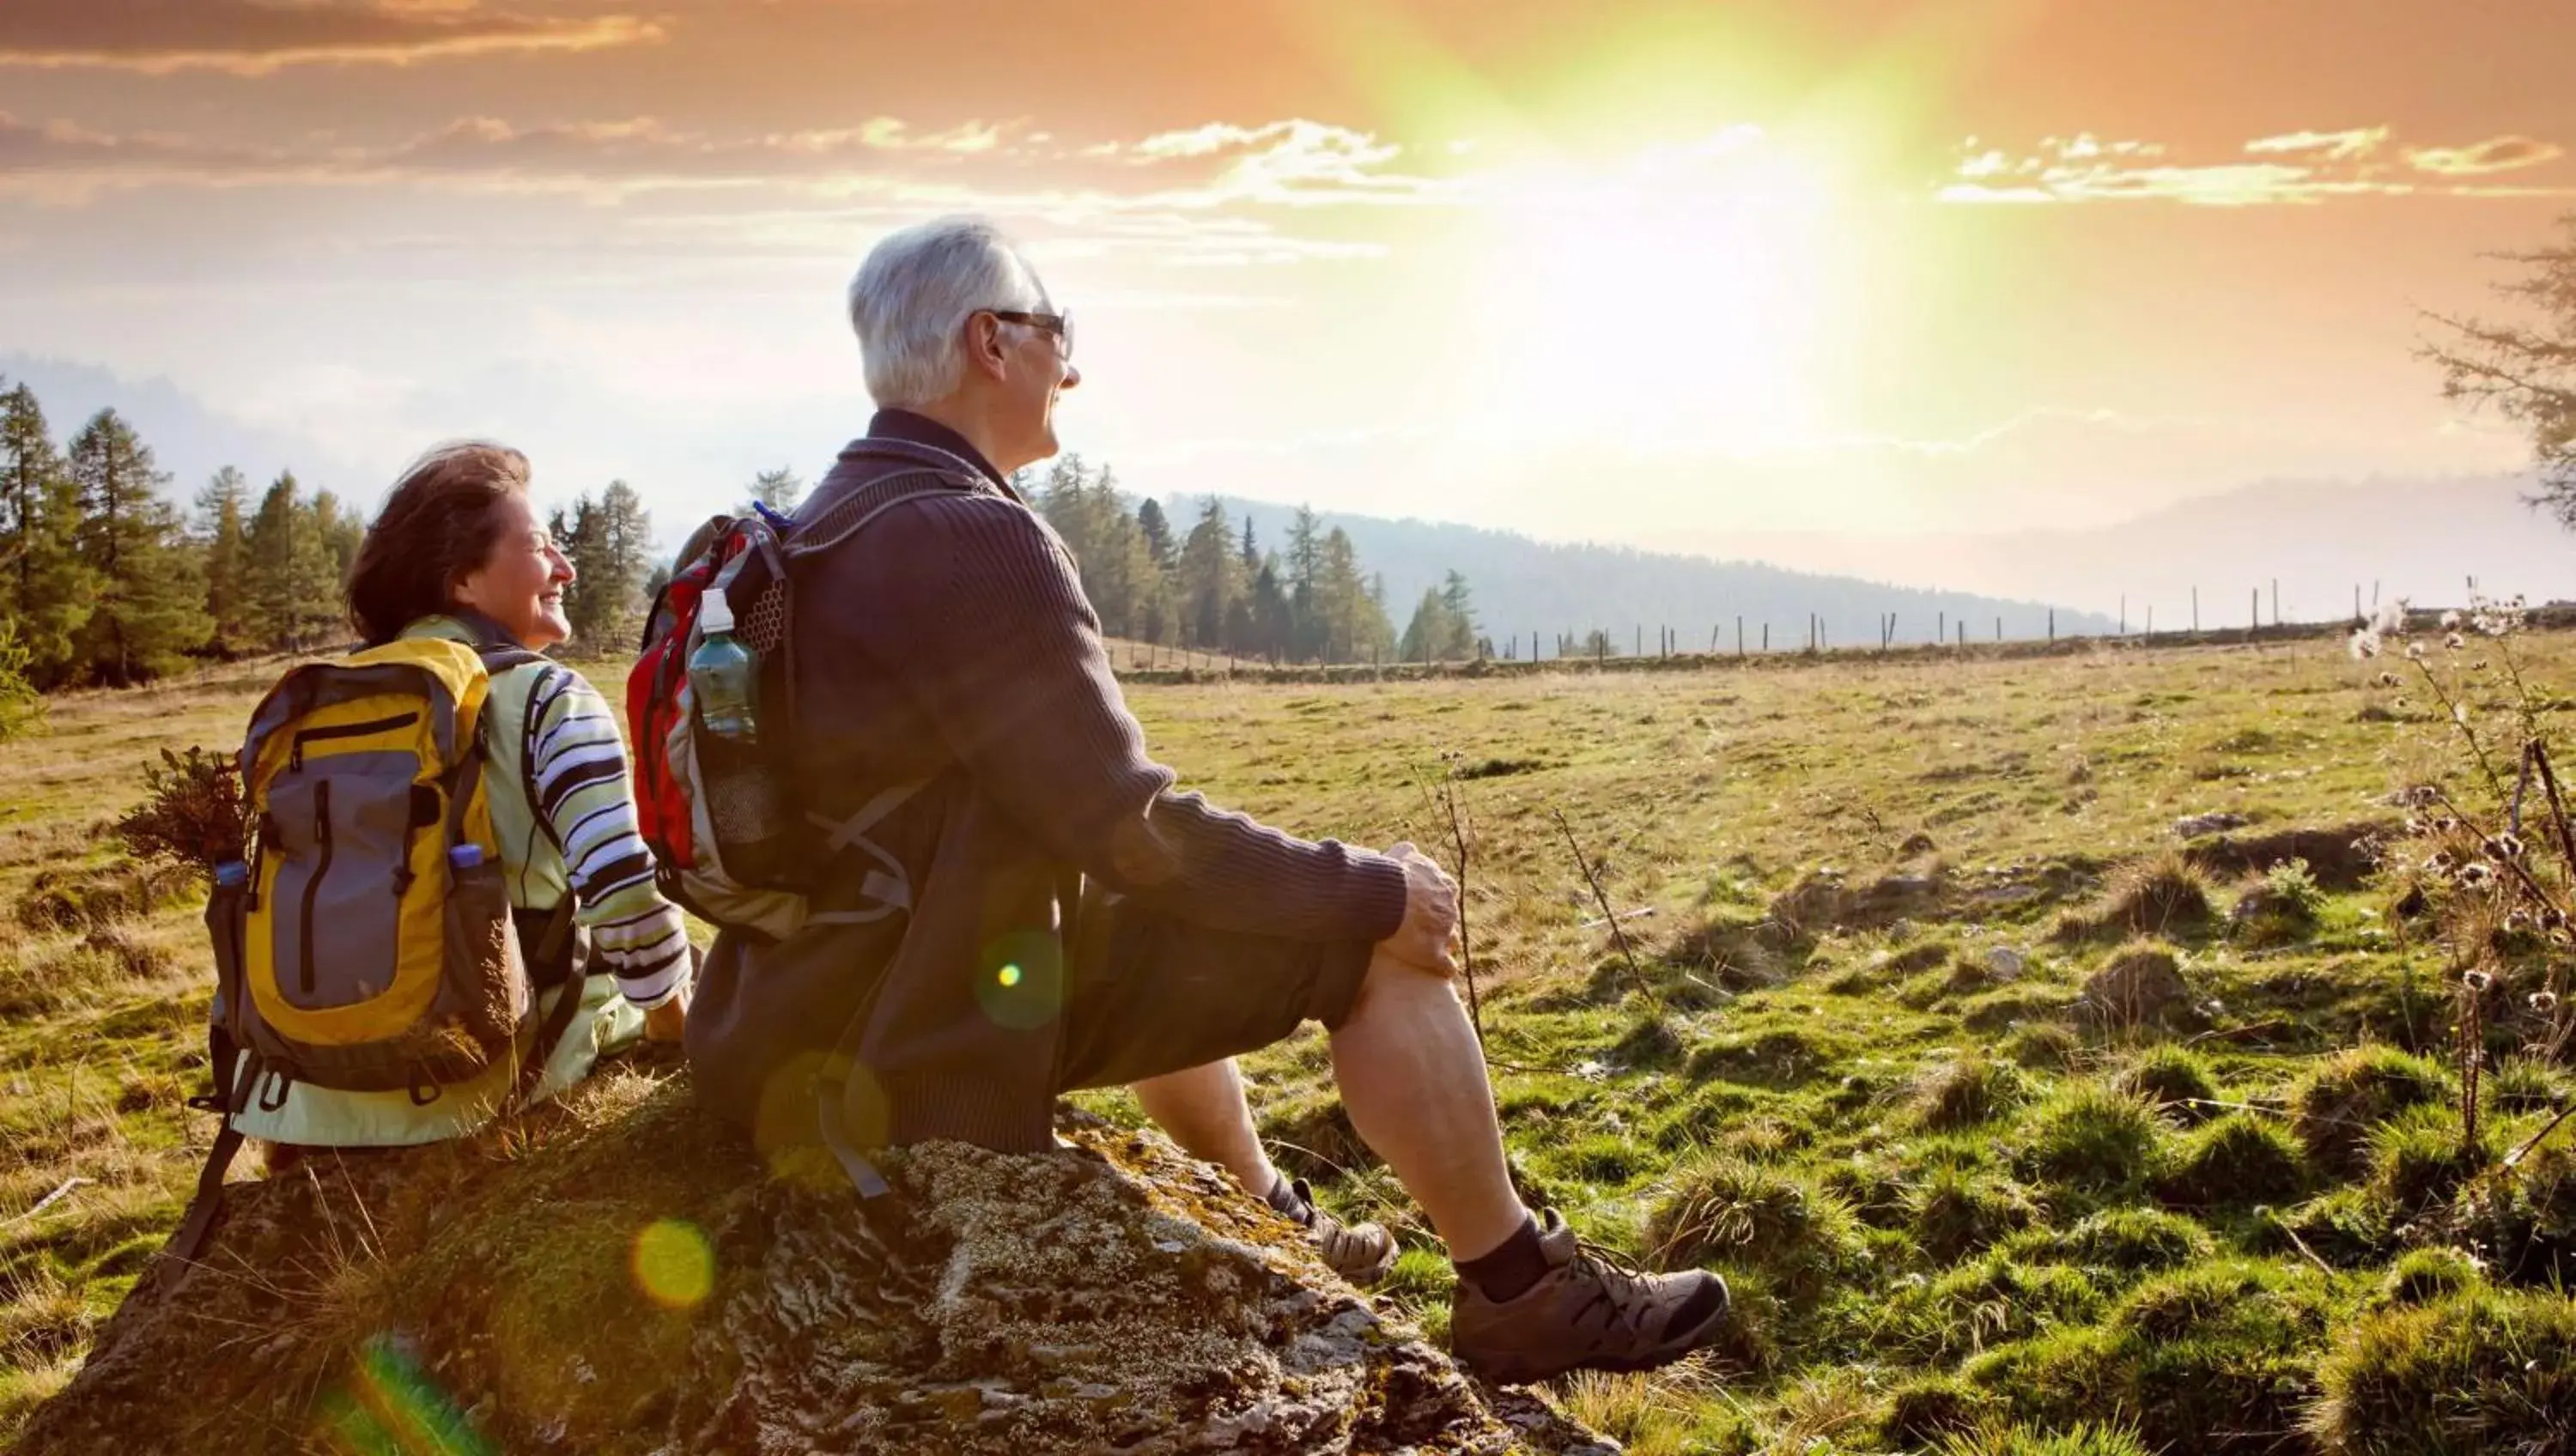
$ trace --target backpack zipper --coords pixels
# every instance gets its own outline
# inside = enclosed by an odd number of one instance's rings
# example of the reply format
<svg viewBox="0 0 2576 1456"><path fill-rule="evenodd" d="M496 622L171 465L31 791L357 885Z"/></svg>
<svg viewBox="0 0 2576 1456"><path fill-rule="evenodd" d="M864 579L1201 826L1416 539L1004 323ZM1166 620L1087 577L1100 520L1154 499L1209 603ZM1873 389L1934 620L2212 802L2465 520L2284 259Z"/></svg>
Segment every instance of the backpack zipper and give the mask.
<svg viewBox="0 0 2576 1456"><path fill-rule="evenodd" d="M319 852L314 873L305 886L301 907L299 947L299 978L301 990L309 999L316 991L316 972L314 956L314 916L319 887L329 870L332 859L332 843L328 808L330 781L324 778L315 784L315 836Z"/></svg>
<svg viewBox="0 0 2576 1456"><path fill-rule="evenodd" d="M362 736L385 732L417 721L419 715L415 712L362 722L302 730L295 733L291 746L289 766L298 768L302 766L304 746L308 741Z"/></svg>

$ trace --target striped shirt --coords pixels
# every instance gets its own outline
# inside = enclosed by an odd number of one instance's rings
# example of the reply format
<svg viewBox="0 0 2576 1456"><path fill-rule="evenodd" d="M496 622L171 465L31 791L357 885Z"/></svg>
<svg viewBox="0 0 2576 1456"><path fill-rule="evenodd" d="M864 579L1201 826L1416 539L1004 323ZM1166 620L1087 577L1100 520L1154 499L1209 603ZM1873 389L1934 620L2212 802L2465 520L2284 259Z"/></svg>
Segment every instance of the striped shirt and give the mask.
<svg viewBox="0 0 2576 1456"><path fill-rule="evenodd" d="M604 698L577 670L545 661L496 673L483 712L491 772L487 795L515 906L541 910L557 906L568 889L578 896L575 921L589 931L596 961L612 974L627 1000L644 1009L656 1008L679 993L691 975L692 961L682 913L657 891L651 854L639 835L628 765L617 718ZM434 618L412 629L444 636L467 630L450 619ZM537 803L527 804L530 783Z"/></svg>

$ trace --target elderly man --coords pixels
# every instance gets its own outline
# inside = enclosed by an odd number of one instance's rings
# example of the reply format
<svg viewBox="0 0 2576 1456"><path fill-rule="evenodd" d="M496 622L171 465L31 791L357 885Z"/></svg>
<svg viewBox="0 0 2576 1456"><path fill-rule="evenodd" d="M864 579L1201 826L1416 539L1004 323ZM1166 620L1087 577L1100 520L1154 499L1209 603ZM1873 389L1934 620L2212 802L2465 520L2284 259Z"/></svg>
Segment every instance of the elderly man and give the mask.
<svg viewBox="0 0 2576 1456"><path fill-rule="evenodd" d="M1665 1363L1710 1340L1726 1316L1726 1286L1711 1273L1638 1274L1592 1255L1553 1212L1537 1219L1513 1193L1480 1049L1451 984L1457 886L1408 844L1381 854L1298 839L1176 791L1122 700L1072 560L1007 482L1010 472L1056 453L1053 404L1078 382L1071 325L1016 249L987 223L955 217L892 234L867 257L848 293L876 416L797 512L792 725L799 792L831 821L869 820L873 854L843 853L821 868L812 923L774 944L727 932L708 959L686 1038L703 1094L769 1144L813 1136L817 1085L850 1089L825 1105L862 1145L954 1137L1008 1152L1051 1149L1052 1100L1067 1089L1127 1084L1174 1139L1317 1231L1326 1256L1364 1278L1384 1271L1394 1249L1381 1230L1332 1226L1264 1157L1231 1056L1280 1040L1310 1017L1327 1027L1336 1081L1355 1128L1419 1203L1456 1262L1453 1348L1494 1380L1531 1381L1576 1368L1637 1369ZM872 915L896 865L909 914Z"/></svg>

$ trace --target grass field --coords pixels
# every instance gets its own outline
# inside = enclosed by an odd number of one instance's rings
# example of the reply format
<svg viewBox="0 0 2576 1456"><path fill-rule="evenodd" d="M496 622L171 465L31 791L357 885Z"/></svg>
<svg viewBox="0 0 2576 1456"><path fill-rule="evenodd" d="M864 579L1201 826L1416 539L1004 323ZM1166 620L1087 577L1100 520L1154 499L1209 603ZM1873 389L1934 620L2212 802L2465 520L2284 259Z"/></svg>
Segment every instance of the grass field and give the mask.
<svg viewBox="0 0 2576 1456"><path fill-rule="evenodd" d="M2498 1165L2576 1098L2563 1031L2564 943L2500 920L2470 946L2456 930L2464 889L2433 885L2425 918L2396 913L2417 882L2393 791L2428 783L2477 808L2489 794L2444 705L2404 661L2360 663L2312 641L2146 653L2100 648L2041 658L1784 659L1638 674L1578 671L1326 686L1220 682L1133 691L1157 754L1218 800L1304 833L1454 852L1434 786L1454 790L1471 833L1465 904L1485 1034L1518 1174L1593 1240L1653 1263L1703 1262L1728 1272L1741 1316L1723 1349L1675 1373L1566 1381L1556 1398L1636 1451L1747 1450L2390 1451L2576 1451L2576 1121L2510 1169ZM229 744L273 664L141 692L57 699L48 732L0 752L0 1437L76 1368L88 1337L174 1222L210 1123L191 1112L208 982L190 878L123 863L105 833L160 747ZM1338 1207L1400 1226L1412 1241L1392 1294L1435 1334L1445 1322L1446 1268L1337 1108L1319 1034L1249 1059L1265 1131ZM2435 655L2471 723L2514 755L2512 703L2529 699L2544 730L2564 728L2576 636L2516 638L2520 693L2499 647ZM2462 1098L2461 970L2496 975L2477 1003L2478 1094ZM1566 838L1571 832L1634 948L1620 953ZM2176 819L2224 812L2244 823L2186 849ZM2398 865L2375 870L2355 844L2385 835Z"/></svg>

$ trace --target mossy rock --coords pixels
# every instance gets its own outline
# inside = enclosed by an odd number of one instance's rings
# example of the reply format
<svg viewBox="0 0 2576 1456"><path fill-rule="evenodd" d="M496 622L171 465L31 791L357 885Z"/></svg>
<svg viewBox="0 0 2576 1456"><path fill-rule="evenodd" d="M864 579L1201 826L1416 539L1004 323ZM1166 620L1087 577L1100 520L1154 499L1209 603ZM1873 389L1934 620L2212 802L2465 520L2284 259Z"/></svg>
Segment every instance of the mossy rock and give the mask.
<svg viewBox="0 0 2576 1456"><path fill-rule="evenodd" d="M158 1260L103 1331L81 1373L18 1434L25 1456L117 1451L172 1456L336 1450L577 1451L612 1456L761 1449L1009 1455L1153 1447L1170 1431L1237 1451L1501 1452L1583 1443L1570 1427L1507 1396L1484 1396L1447 1359L1381 1318L1323 1268L1295 1226L1159 1137L1076 1118L1059 1126L1072 1150L1011 1158L952 1143L925 1144L881 1161L894 1195L862 1206L827 1156L786 1149L769 1158L693 1109L687 1087L612 1073L494 1131L456 1143L306 1161L278 1177L232 1184L202 1261Z"/></svg>
<svg viewBox="0 0 2576 1456"><path fill-rule="evenodd" d="M2563 1453L2576 1449L2576 1299L2549 1292L2481 1289L2454 1295L2422 1307L2388 1311L2362 1319L2338 1341L2319 1367L2321 1394L2307 1428L2328 1456L2498 1456L2502 1453Z"/></svg>
<svg viewBox="0 0 2576 1456"><path fill-rule="evenodd" d="M2291 1204L2301 1196L2309 1180L2298 1142L2278 1121L2249 1113L2234 1113L2196 1130L2182 1139L2155 1185L2158 1198L2173 1206L2202 1209Z"/></svg>
<svg viewBox="0 0 2576 1456"><path fill-rule="evenodd" d="M2370 1131L2405 1108L2444 1101L2450 1095L2448 1075L2436 1063L2388 1046L2375 1044L2341 1050L2326 1057L2291 1090L2292 1127L2311 1161L2322 1171L2338 1177L2351 1177L2364 1169Z"/></svg>

